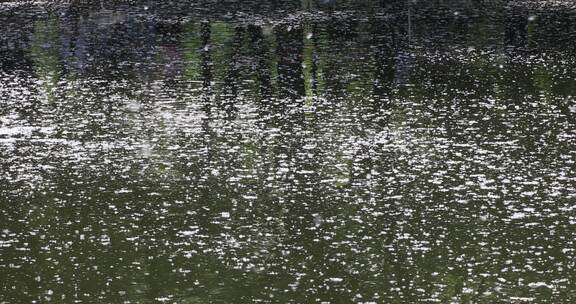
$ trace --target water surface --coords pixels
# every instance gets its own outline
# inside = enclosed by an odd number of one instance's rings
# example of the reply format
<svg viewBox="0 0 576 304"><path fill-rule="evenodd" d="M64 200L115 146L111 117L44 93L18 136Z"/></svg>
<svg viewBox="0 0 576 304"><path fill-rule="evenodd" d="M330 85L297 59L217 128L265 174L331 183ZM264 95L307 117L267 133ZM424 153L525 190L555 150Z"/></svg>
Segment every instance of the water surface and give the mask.
<svg viewBox="0 0 576 304"><path fill-rule="evenodd" d="M538 6L530 1L231 1L217 5L208 1L189 3L30 4L0 3L0 303L564 303L575 302L576 161L576 52L573 43L576 30L576 10L562 2Z"/></svg>

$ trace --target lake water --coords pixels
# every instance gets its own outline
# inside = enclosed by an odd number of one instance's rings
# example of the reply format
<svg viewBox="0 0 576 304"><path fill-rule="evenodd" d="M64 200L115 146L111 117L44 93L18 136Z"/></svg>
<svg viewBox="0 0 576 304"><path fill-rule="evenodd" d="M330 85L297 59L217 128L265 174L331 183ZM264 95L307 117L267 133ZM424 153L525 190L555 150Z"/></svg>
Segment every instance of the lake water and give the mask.
<svg viewBox="0 0 576 304"><path fill-rule="evenodd" d="M204 1L174 2L36 4L0 3L0 303L574 303L576 299L576 47L576 8L568 1L378 1L227 1L219 3Z"/></svg>

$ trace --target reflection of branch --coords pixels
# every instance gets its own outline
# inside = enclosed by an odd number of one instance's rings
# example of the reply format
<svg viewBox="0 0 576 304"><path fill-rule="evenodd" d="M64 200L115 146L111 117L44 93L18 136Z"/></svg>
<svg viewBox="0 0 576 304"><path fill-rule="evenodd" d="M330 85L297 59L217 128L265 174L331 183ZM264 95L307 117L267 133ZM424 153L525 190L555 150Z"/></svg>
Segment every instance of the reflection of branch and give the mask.
<svg viewBox="0 0 576 304"><path fill-rule="evenodd" d="M210 85L212 80L211 57L210 54L210 38L211 34L210 27L210 22L207 20L201 22L200 29L200 33L202 44L202 76L203 84L202 88L205 93L207 97L209 94Z"/></svg>

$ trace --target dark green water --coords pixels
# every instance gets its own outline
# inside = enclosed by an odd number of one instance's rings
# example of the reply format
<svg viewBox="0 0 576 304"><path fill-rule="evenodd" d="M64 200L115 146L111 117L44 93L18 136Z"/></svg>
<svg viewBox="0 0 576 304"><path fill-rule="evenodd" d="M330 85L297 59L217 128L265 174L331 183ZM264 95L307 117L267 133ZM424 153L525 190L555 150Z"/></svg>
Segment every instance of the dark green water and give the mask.
<svg viewBox="0 0 576 304"><path fill-rule="evenodd" d="M576 299L576 179L575 175L576 145L576 9L564 4L538 6L517 1L246 1L215 4L206 2L170 3L31 5L0 3L0 303L574 303Z"/></svg>

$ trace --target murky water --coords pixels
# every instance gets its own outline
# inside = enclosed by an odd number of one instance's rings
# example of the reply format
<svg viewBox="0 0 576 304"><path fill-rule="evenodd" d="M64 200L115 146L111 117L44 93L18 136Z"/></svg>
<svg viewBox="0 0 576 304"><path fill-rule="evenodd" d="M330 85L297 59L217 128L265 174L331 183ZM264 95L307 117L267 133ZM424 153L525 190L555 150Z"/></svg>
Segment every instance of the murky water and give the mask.
<svg viewBox="0 0 576 304"><path fill-rule="evenodd" d="M0 303L573 303L576 299L576 195L574 165L576 158L576 53L575 49L576 9L559 0L545 6L517 1L297 1L170 3L63 5L0 3Z"/></svg>

